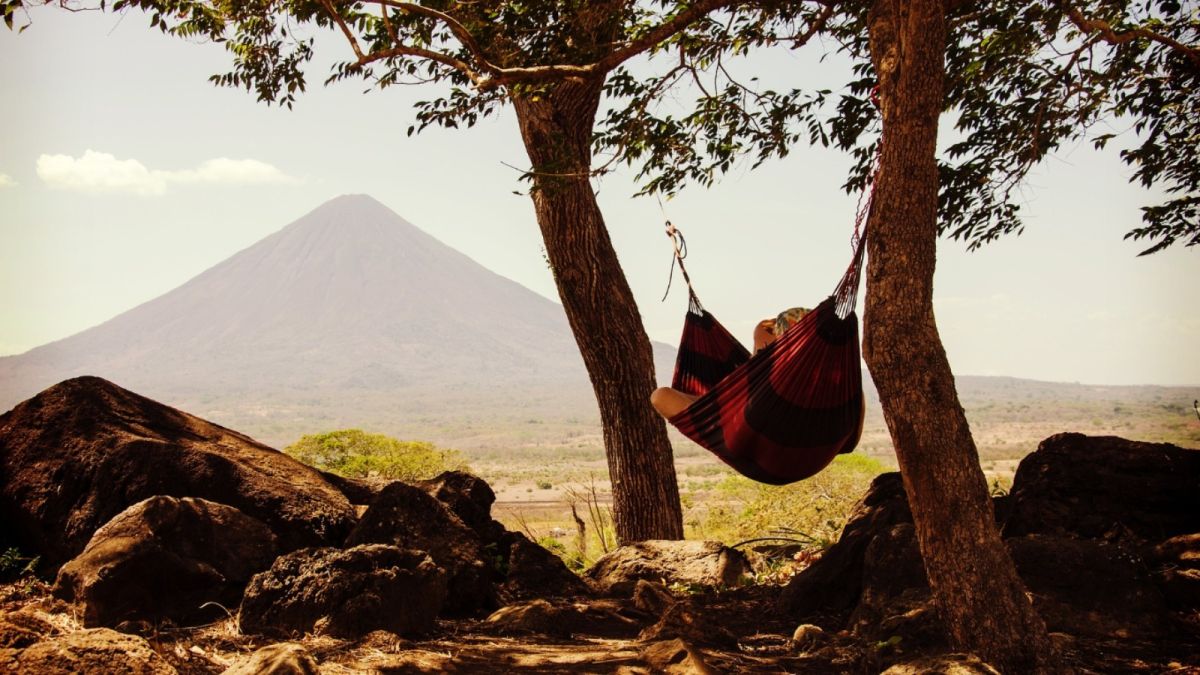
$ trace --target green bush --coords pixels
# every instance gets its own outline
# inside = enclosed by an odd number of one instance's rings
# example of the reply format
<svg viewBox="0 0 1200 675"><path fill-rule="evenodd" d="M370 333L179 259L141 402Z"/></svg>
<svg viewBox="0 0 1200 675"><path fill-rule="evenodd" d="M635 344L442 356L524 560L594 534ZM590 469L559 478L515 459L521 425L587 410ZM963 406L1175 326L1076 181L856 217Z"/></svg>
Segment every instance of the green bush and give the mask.
<svg viewBox="0 0 1200 675"><path fill-rule="evenodd" d="M780 536L796 539L823 548L836 541L853 507L864 494L872 479L886 469L876 460L860 454L841 455L828 467L811 478L787 486L774 486L756 483L739 475L730 475L718 485L711 499L712 506L691 521L696 532L688 535L721 540L730 544L761 537Z"/></svg>
<svg viewBox="0 0 1200 675"><path fill-rule="evenodd" d="M303 436L300 440L284 449L285 453L305 464L346 477L359 478L374 477L402 480L417 480L431 478L447 470L464 470L468 467L458 451L439 448L431 443L416 441L403 441L381 434L368 433L358 429L346 429L319 434Z"/></svg>
<svg viewBox="0 0 1200 675"><path fill-rule="evenodd" d="M9 548L0 553L0 583L7 583L33 574L36 569L40 559L36 556L30 557L23 556L17 548Z"/></svg>

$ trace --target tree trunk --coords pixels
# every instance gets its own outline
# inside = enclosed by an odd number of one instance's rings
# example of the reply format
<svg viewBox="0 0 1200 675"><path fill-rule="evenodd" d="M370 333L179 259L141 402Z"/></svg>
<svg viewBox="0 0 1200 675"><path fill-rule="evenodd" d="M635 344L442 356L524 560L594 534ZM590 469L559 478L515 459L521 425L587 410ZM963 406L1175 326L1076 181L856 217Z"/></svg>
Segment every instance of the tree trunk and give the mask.
<svg viewBox="0 0 1200 675"><path fill-rule="evenodd" d="M934 599L956 649L974 653L1006 673L1051 672L1055 662L1044 623L1035 612L997 530L985 479L933 316L932 291L936 254L938 187L936 156L937 124L943 103L945 32L943 3L939 0L876 0L869 17L870 51L878 77L885 139L869 223L864 355L878 389L886 422L893 440Z"/></svg>
<svg viewBox="0 0 1200 675"><path fill-rule="evenodd" d="M618 541L623 544L650 539L679 539L683 537L682 516L671 447L663 420L650 408L649 395L656 387L651 347L634 300L610 240L591 185L591 138L603 80L598 79L585 82L569 81L554 84L536 93L514 96L514 105L533 172L532 198L546 250L563 306L587 368L600 410L613 497L613 513Z"/></svg>

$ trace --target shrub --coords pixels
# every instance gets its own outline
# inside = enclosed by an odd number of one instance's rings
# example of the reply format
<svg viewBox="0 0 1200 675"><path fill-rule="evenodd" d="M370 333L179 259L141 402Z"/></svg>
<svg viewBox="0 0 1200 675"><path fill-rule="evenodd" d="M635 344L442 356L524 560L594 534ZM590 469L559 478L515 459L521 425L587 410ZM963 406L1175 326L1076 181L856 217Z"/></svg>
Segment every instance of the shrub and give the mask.
<svg viewBox="0 0 1200 675"><path fill-rule="evenodd" d="M319 434L303 436L300 440L284 449L285 453L301 462L322 470L353 478L376 477L401 480L417 480L431 478L447 470L462 470L467 468L461 454L455 450L439 448L432 443L417 441L403 441L381 434L368 433L359 429L346 429Z"/></svg>
<svg viewBox="0 0 1200 675"><path fill-rule="evenodd" d="M735 543L752 539L777 535L800 540L823 548L837 539L851 510L866 491L872 479L886 469L876 460L860 454L840 455L829 467L811 478L787 486L774 486L756 483L739 475L730 475L718 485L712 499L715 503L695 520L699 536Z"/></svg>

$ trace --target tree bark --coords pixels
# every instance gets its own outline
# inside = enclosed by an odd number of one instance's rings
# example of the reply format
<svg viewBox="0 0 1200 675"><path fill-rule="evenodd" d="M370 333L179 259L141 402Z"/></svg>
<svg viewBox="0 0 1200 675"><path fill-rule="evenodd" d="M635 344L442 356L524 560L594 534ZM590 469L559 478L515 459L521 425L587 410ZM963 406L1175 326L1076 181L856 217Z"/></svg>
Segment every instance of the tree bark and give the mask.
<svg viewBox="0 0 1200 675"><path fill-rule="evenodd" d="M682 515L671 447L663 420L649 406L649 395L656 387L651 347L631 292L610 239L591 184L591 138L604 80L597 78L587 81L562 81L534 93L513 96L514 105L533 172L532 198L546 251L563 306L587 368L600 409L609 474L612 482L614 524L619 544L652 539L682 539Z"/></svg>
<svg viewBox="0 0 1200 675"><path fill-rule="evenodd" d="M876 0L869 15L871 57L878 75L884 139L873 205L867 226L868 260L865 310L864 355L878 389L886 422L893 440L934 599L956 649L975 653L1005 673L1053 672L1057 665L1043 620L1035 612L997 530L985 479L933 315L932 290L936 256L938 185L936 158L937 125L943 102L945 41L944 8L941 0Z"/></svg>

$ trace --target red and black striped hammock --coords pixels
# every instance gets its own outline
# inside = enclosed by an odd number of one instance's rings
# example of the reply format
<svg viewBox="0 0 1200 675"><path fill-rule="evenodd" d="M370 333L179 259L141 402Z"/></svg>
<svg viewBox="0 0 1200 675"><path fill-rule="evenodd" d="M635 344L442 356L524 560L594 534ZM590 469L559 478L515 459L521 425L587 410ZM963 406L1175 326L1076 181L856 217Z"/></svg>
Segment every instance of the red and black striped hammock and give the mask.
<svg viewBox="0 0 1200 675"><path fill-rule="evenodd" d="M864 399L861 374L858 322L855 311L866 236L855 241L852 261L832 295L783 333L776 341L752 355L700 303L686 275L678 232L668 224L668 232L676 241L676 259L689 287L689 303L671 387L700 398L668 421L687 437L704 447L740 473L759 482L781 485L805 479L824 469L838 454L852 452L861 435Z"/></svg>

